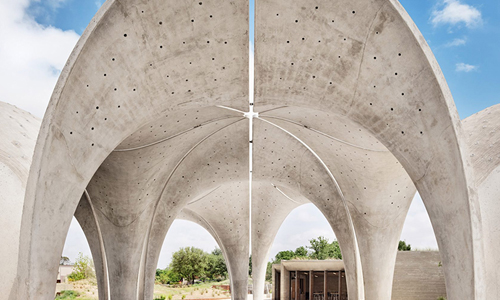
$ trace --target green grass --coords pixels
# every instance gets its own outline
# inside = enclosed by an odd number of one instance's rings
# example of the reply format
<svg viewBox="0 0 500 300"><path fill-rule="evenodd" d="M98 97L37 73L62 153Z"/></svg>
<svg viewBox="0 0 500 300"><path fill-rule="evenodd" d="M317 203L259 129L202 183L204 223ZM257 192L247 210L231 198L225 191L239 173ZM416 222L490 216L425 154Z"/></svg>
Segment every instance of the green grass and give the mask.
<svg viewBox="0 0 500 300"><path fill-rule="evenodd" d="M78 292L71 290L63 290L60 295L55 298L55 300L71 300L75 299L80 295Z"/></svg>

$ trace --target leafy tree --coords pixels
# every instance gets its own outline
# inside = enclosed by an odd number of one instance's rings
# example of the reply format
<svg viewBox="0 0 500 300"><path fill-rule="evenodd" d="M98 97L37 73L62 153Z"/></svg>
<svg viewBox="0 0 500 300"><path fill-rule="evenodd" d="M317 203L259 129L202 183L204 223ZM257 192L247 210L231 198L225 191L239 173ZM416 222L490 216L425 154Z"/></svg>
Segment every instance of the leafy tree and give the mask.
<svg viewBox="0 0 500 300"><path fill-rule="evenodd" d="M223 279L227 278L228 273L227 268L224 257L222 253L222 249L216 248L208 255L208 260L207 264L206 275L208 278L213 280L216 279Z"/></svg>
<svg viewBox="0 0 500 300"><path fill-rule="evenodd" d="M272 263L270 262L267 263L266 274L266 281L272 281Z"/></svg>
<svg viewBox="0 0 500 300"><path fill-rule="evenodd" d="M342 259L340 248L338 241L333 241L331 244L327 239L321 236L316 239L311 239L308 248L313 251L310 257L314 259L323 260L331 258Z"/></svg>
<svg viewBox="0 0 500 300"><path fill-rule="evenodd" d="M68 274L68 279L71 281L76 281L89 278L94 278L95 274L92 260L89 256L85 256L80 252L76 260L73 268L73 272L69 275Z"/></svg>
<svg viewBox="0 0 500 300"><path fill-rule="evenodd" d="M305 258L309 256L308 250L303 246L299 247L295 250L295 257L300 258Z"/></svg>
<svg viewBox="0 0 500 300"><path fill-rule="evenodd" d="M156 272L155 282L157 283L164 284L171 284L178 283L182 278L181 276L171 270L171 268L165 268L164 270L160 269L157 269Z"/></svg>
<svg viewBox="0 0 500 300"><path fill-rule="evenodd" d="M171 267L172 271L173 271L189 281L194 283L196 276L203 276L208 265L208 257L206 253L201 249L193 247L185 247L174 253L172 258Z"/></svg>
<svg viewBox="0 0 500 300"><path fill-rule="evenodd" d="M400 240L399 243L398 247L398 251L411 251L411 246L410 244L406 244L406 242Z"/></svg>
<svg viewBox="0 0 500 300"><path fill-rule="evenodd" d="M287 251L281 251L276 254L275 258L274 263L278 263L282 260L290 260L294 258L296 256L294 251L290 250L285 250Z"/></svg>

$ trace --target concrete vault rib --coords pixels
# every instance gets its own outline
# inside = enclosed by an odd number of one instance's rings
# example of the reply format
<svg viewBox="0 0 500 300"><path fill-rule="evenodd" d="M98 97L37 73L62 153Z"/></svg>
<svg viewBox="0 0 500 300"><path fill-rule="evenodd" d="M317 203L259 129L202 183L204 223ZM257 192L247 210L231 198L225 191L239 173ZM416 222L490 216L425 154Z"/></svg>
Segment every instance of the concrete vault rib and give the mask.
<svg viewBox="0 0 500 300"><path fill-rule="evenodd" d="M272 186L287 199L292 202L297 204L301 205L304 203L301 203L295 200L290 197L285 193L277 186L275 184L271 183Z"/></svg>
<svg viewBox="0 0 500 300"><path fill-rule="evenodd" d="M217 133L245 119L246 118L239 118L239 119L212 132L196 143L193 147L189 149L177 163L171 172L166 181L161 191L159 196L154 205L152 216L146 231L145 238L143 242L142 252L140 266L141 274L144 274L145 270L144 270L146 263L147 256L149 245L149 241L151 237L151 231L155 222L156 217L159 205L166 189L168 184L176 171L182 163L189 155L191 153L205 141Z"/></svg>
<svg viewBox="0 0 500 300"><path fill-rule="evenodd" d="M305 125L299 122L294 121L290 119L280 117L276 116L270 116L266 115L261 117L263 118L278 119L307 129L324 136L328 138L353 147L364 150L374 152L390 152L387 150L380 150L367 148L357 145L348 142L338 138L336 138L321 131Z"/></svg>
<svg viewBox="0 0 500 300"><path fill-rule="evenodd" d="M139 146L130 148L126 148L116 149L112 151L115 152L125 152L138 150L143 149L147 147L153 146L171 139L182 135L196 129L205 125L211 124L219 121L226 120L234 118L239 118L235 116L230 116L232 117L225 117L219 118L202 123L191 128L185 130L178 133L159 140L154 142Z"/></svg>
<svg viewBox="0 0 500 300"><path fill-rule="evenodd" d="M328 167L317 153L312 149L303 141L292 133L276 124L270 121L263 119L265 118L257 117L261 120L272 126L277 128L284 132L300 143L302 145L317 159L324 168L330 178L334 184L338 192L341 197L342 203L344 204L344 208L348 215L351 228L354 230L353 222L352 221L347 203L341 188L336 179Z"/></svg>
<svg viewBox="0 0 500 300"><path fill-rule="evenodd" d="M109 299L111 292L111 288L109 282L110 282L108 268L109 270L108 263L106 253L106 251L102 235L101 227L98 220L92 200L87 190L88 189L85 189L84 194L88 202L92 212L92 214L95 220L95 224L97 229L97 233L99 240L100 244L101 256L102 260L103 268L105 272L104 279L104 287L106 290L107 296Z"/></svg>

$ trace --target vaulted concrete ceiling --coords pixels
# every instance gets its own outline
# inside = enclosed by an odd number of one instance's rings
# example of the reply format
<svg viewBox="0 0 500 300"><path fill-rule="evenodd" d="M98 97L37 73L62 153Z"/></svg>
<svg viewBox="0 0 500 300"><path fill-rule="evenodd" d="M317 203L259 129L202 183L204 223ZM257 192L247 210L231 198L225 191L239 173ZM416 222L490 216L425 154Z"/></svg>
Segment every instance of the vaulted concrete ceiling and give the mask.
<svg viewBox="0 0 500 300"><path fill-rule="evenodd" d="M374 0L304 1L264 0L256 2L255 81L255 110L261 114L253 119L253 184L249 187L249 126L243 115L248 109L248 1L108 0L83 34L59 80L43 122L29 178L22 221L18 274L10 299L49 299L52 295L59 254L73 213L87 225L93 252L100 252L101 275L111 294L101 293L101 297L128 299L151 299L158 254L169 226L178 215L199 222L218 237L230 266L234 299L245 298L249 245L240 241L252 239L257 292L263 284L264 265L272 240L284 218L295 206L311 201L323 212L340 241L345 262L350 296L356 299L389 299L398 238L416 185L429 212L443 257L449 299L483 299L482 226L468 150L450 92L428 46L403 8L394 0ZM250 208L248 193L253 195Z"/></svg>

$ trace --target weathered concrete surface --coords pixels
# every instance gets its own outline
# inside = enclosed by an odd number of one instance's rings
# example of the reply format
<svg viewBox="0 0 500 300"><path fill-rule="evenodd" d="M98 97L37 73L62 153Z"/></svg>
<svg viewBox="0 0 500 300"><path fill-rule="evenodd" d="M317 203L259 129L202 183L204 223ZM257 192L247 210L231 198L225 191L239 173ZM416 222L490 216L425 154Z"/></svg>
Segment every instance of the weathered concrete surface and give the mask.
<svg viewBox="0 0 500 300"><path fill-rule="evenodd" d="M500 214L500 105L497 104L467 118L463 121L463 125L467 138L472 164L475 174L475 185L477 188L480 205L483 231L484 253L486 264L486 299L500 299L500 257L497 250L500 246L500 225L497 218Z"/></svg>
<svg viewBox="0 0 500 300"><path fill-rule="evenodd" d="M179 134L182 126L186 130L198 127L205 112L211 118L204 121L211 122L228 116L228 110L216 109L221 113L209 113L217 105L226 105L243 111L248 105L248 2L206 1L193 1L189 2L169 1L112 0L106 1L81 38L62 73L47 110L37 144L24 205L18 278L9 299L48 299L52 298L57 274L57 263L70 222L82 194L101 164L105 162L98 174L106 171L108 155L135 131L137 140L127 142L122 148L135 144L140 147L169 136ZM151 247L143 242L145 236L162 236L168 224L159 229L157 223L174 217L178 210L158 198L169 171L164 172L152 189L156 194L145 195L143 209L137 205L139 193L154 181L154 171L144 167L142 181L137 181L130 194L119 207L108 205L117 201L114 197L128 193L111 186L107 197L96 198L97 188L89 185L89 193L96 209L97 220L102 221L101 227L105 247L119 252L108 261L110 280L119 280L113 275L123 276L121 284L134 291L122 299L143 298L148 288L144 288L144 281L135 278L134 285L130 274L120 273L121 259L127 258L127 262L139 258L126 267L134 272L139 268L142 274L151 274L152 265L156 269L156 262L149 261L144 250L150 251ZM166 118L159 136L137 132L144 124ZM125 169L134 166L133 155L122 167L109 164L109 168ZM139 173L132 173L114 181L131 180ZM127 242L128 257L119 247ZM112 231L125 233L125 236L113 236ZM189 195L178 195L186 203ZM111 290L111 298L119 292ZM155 219L147 218L154 212ZM129 230L119 226L130 225ZM145 228L150 231L138 233ZM174 187L167 185L167 190ZM207 129L206 134L213 133Z"/></svg>
<svg viewBox="0 0 500 300"><path fill-rule="evenodd" d="M36 139L40 125L40 120L28 113L12 105L0 101L0 230L0 260L2 263L0 274L0 295L8 295L14 282L17 272L19 240L24 195Z"/></svg>
<svg viewBox="0 0 500 300"><path fill-rule="evenodd" d="M237 181L218 186L209 193L197 199L193 199L182 211L178 217L195 222L207 229L217 241L224 255L230 277L232 299L243 299L247 298L248 286L249 228L249 224L248 220L249 216L248 179L247 180Z"/></svg>
<svg viewBox="0 0 500 300"><path fill-rule="evenodd" d="M441 260L440 253L436 251L398 251L394 274L394 279L392 295L392 300L407 300L438 299L438 297L446 297L446 289L443 268L441 265Z"/></svg>
<svg viewBox="0 0 500 300"><path fill-rule="evenodd" d="M471 169L459 118L446 82L425 40L399 3L391 0L323 1L312 3L305 1L264 0L256 3L255 79L255 108L257 112L269 106L284 106L298 108L299 114L289 114L288 119L296 122L300 119L315 120L317 113L335 114L347 117L369 132L395 156L416 186L427 208L443 259L449 299L484 299L484 263L482 256L480 213ZM366 291L366 299L384 299L381 293L370 294ZM332 123L332 127L341 127L340 123ZM377 241L383 244L390 241L385 239Z"/></svg>
<svg viewBox="0 0 500 300"><path fill-rule="evenodd" d="M94 265L98 288L98 296L100 300L109 299L108 272L107 264L101 228L99 223L96 218L96 211L91 199L86 190L78 205L74 215L85 235L91 251Z"/></svg>
<svg viewBox="0 0 500 300"><path fill-rule="evenodd" d="M351 297L363 299L362 295L357 296L353 291L361 288L367 296L384 299L390 297L397 245L408 209L415 190L405 171L391 153L359 125L342 116L311 111L306 108L287 108L274 108L261 114L256 126L254 174L255 178L271 178L279 186L283 185L290 189L295 189L319 208L331 224L341 246L346 266L346 273ZM349 256L347 240L354 244L359 251L362 273L352 274L354 264ZM345 237L345 230L342 226L351 223L354 237ZM314 118L300 117L309 113L314 114ZM356 278L363 278L363 283L355 284ZM332 128L331 123L340 125ZM288 118L292 115L296 120Z"/></svg>
<svg viewBox="0 0 500 300"><path fill-rule="evenodd" d="M111 299L151 299L158 254L170 224L183 209L204 210L205 226L213 226L212 234L219 234L238 291L234 297L242 297L245 261L232 262L233 256L243 258L248 251L217 213L202 208L218 191L234 191L233 184L248 181L248 125L242 114L248 106L248 1L210 1L110 0L105 3L80 40L60 78L44 118L29 177L22 218L18 274L9 299L50 299L53 295L59 257L70 222L84 191L88 190L86 219L80 216L93 251L100 252L101 285L108 285ZM394 0L320 1L314 4L307 1L261 0L256 5L256 63L255 108L260 114L254 129L254 199L266 197L266 201L255 201L251 242L256 252L257 287L261 283L263 262L271 240L286 213L271 221L270 201L311 201L322 211L338 237L344 257L349 294L353 299L389 300L397 242L407 210L416 186L428 210L442 255L449 299L485 299L485 276L482 236L481 211L476 194L476 182L469 149L448 88L431 51L403 8ZM483 180L490 188L497 179L485 173ZM270 228L267 236L259 235L260 228ZM243 228L242 239L251 232ZM387 278L380 283L369 278ZM191 201L203 198L197 205Z"/></svg>

